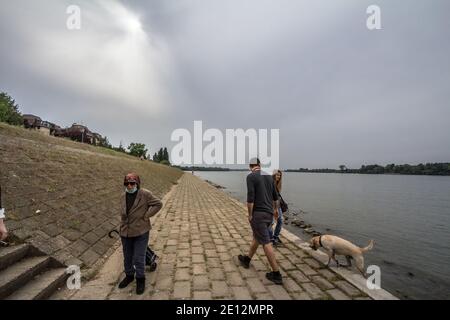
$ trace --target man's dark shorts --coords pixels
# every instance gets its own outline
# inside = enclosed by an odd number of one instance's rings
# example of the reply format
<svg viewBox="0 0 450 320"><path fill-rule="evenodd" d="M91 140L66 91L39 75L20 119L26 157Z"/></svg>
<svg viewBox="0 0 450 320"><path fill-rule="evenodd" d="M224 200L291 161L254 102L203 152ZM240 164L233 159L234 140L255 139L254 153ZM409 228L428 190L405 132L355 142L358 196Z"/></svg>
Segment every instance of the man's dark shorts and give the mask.
<svg viewBox="0 0 450 320"><path fill-rule="evenodd" d="M273 220L273 214L265 212L253 212L252 219L250 223L253 231L253 236L260 245L265 245L271 242L269 230L272 224Z"/></svg>

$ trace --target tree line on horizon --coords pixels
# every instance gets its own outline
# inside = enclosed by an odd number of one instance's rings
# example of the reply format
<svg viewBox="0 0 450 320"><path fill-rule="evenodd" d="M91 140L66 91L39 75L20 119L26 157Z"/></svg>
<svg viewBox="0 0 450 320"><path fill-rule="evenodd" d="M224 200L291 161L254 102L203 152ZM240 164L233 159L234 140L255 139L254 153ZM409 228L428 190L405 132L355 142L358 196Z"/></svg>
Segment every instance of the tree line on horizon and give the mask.
<svg viewBox="0 0 450 320"><path fill-rule="evenodd" d="M301 168L297 169L288 169L282 171L289 172L320 173L336 173L359 174L392 174L415 175L431 175L450 176L450 163L427 163L425 164L412 165L406 164L399 165L391 164L384 166L376 165L362 165L360 169L350 169L343 165L339 166L340 169L332 169L328 168L316 169ZM234 169L219 167L186 166L179 166L179 168L185 171L246 171L249 169Z"/></svg>
<svg viewBox="0 0 450 320"><path fill-rule="evenodd" d="M421 163L416 165L404 164L398 165L394 164L390 164L383 166L377 164L371 165L363 165L358 169L350 169L343 165L339 165L340 170L334 169L310 169L306 168L292 169L285 170L288 172L300 172L323 173L342 173L365 174L392 174L415 175L437 175L446 176L450 175L450 163L429 163L423 164Z"/></svg>
<svg viewBox="0 0 450 320"><path fill-rule="evenodd" d="M184 171L237 171L235 170L231 170L230 168L212 167L193 166L176 166L179 168Z"/></svg>
<svg viewBox="0 0 450 320"><path fill-rule="evenodd" d="M0 121L14 126L23 126L24 123L22 114L19 109L19 106L12 97L5 92L0 92ZM110 149L119 152L131 155L143 159L149 160L151 159L145 144L133 142L129 145L127 149L124 148L121 141L118 147L114 147L109 141L106 135L100 142L98 146ZM161 148L153 157L153 161L170 166L169 156L167 148Z"/></svg>

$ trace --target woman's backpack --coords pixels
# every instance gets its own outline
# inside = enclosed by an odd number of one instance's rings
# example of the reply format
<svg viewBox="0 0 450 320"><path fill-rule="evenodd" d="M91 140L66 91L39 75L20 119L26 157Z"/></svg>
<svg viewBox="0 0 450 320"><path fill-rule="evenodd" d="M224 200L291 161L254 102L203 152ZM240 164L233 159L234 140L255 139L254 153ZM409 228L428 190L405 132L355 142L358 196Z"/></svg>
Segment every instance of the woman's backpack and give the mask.
<svg viewBox="0 0 450 320"><path fill-rule="evenodd" d="M279 197L280 195L280 206L282 213L284 213L288 211L289 209L287 204L282 197L280 193Z"/></svg>

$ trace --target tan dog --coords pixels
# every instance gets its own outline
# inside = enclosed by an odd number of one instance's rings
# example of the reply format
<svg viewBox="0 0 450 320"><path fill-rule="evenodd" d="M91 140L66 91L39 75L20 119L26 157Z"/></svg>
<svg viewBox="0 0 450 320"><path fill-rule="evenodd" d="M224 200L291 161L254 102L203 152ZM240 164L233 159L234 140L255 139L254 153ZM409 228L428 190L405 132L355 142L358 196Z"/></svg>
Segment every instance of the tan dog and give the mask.
<svg viewBox="0 0 450 320"><path fill-rule="evenodd" d="M355 263L358 270L366 277L366 273L364 269L364 260L363 253L367 252L373 248L374 241L370 239L370 242L368 246L364 248L361 248L346 240L332 235L314 236L310 241L310 246L313 250L317 250L318 248L323 247L327 253L329 257L327 265L328 267L332 259L335 261L338 267L340 266L339 262L334 255L341 255L345 256L348 264L343 267L351 267L351 259L355 260Z"/></svg>

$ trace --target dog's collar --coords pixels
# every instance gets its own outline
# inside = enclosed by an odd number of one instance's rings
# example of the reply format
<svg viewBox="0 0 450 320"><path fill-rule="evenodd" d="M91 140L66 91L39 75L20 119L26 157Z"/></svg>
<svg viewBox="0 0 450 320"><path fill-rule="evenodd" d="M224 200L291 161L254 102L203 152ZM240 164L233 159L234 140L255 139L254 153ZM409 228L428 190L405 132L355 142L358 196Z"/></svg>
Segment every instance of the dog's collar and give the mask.
<svg viewBox="0 0 450 320"><path fill-rule="evenodd" d="M319 236L319 243L320 247L323 247L322 241L321 240L322 236Z"/></svg>

